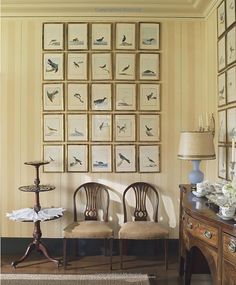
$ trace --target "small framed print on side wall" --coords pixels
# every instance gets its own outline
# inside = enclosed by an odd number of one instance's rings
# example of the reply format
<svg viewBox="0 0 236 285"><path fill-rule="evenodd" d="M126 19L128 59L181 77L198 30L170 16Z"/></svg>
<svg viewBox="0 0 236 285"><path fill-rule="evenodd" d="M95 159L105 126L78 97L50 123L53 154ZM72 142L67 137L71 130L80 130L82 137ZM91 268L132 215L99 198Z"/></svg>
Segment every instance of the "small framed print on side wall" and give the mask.
<svg viewBox="0 0 236 285"><path fill-rule="evenodd" d="M227 103L231 103L236 102L236 66L234 66L229 69L227 69L227 76L226 74L227 82Z"/></svg>
<svg viewBox="0 0 236 285"><path fill-rule="evenodd" d="M235 0L226 0L225 5L226 3L225 11L226 9L226 27L228 28L235 22L236 18L236 13ZM222 5L221 10L223 13L223 7ZM224 28L223 26L222 30L223 32L223 28ZM221 23L222 25L224 24L222 23ZM218 21L219 23L219 20Z"/></svg>
<svg viewBox="0 0 236 285"><path fill-rule="evenodd" d="M64 145L44 145L43 148L43 160L47 161L51 162L50 163L43 166L44 173L45 172L64 172Z"/></svg>
<svg viewBox="0 0 236 285"><path fill-rule="evenodd" d="M228 143L231 143L232 139L236 140L236 107L232 107L227 109L227 140Z"/></svg>
<svg viewBox="0 0 236 285"><path fill-rule="evenodd" d="M217 8L217 23L218 37L219 37L225 32L226 26L226 16L225 5L225 1L222 1L220 5Z"/></svg>
<svg viewBox="0 0 236 285"><path fill-rule="evenodd" d="M226 110L220 110L222 111L218 111L218 125L219 123L218 130L218 142L225 143L226 143Z"/></svg>
<svg viewBox="0 0 236 285"><path fill-rule="evenodd" d="M220 71L226 67L226 52L225 41L226 43L225 38L225 36L221 38L218 42L218 71Z"/></svg>
<svg viewBox="0 0 236 285"><path fill-rule="evenodd" d="M148 173L152 173L154 172L159 173L160 171L160 145L139 145L139 172Z"/></svg>
<svg viewBox="0 0 236 285"><path fill-rule="evenodd" d="M227 177L226 155L226 147L224 146L218 146L218 177L224 179L228 178Z"/></svg>
<svg viewBox="0 0 236 285"><path fill-rule="evenodd" d="M218 106L222 106L226 104L226 73L224 72L218 75Z"/></svg>

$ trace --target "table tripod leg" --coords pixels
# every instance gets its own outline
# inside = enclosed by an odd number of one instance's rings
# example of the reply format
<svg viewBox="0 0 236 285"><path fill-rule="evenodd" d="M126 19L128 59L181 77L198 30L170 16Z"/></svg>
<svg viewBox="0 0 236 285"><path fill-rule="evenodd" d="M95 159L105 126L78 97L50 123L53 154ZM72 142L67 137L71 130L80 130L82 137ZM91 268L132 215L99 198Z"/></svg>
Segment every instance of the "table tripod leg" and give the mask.
<svg viewBox="0 0 236 285"><path fill-rule="evenodd" d="M13 261L11 264L15 269L17 265L18 264L24 261L30 254L35 248L35 242L34 244L33 242L29 244L24 255L18 260L17 261Z"/></svg>
<svg viewBox="0 0 236 285"><path fill-rule="evenodd" d="M58 268L61 263L61 261L53 258L50 256L48 250L46 246L40 242L38 245L38 250L42 252L46 258L55 263L57 263L58 266Z"/></svg>

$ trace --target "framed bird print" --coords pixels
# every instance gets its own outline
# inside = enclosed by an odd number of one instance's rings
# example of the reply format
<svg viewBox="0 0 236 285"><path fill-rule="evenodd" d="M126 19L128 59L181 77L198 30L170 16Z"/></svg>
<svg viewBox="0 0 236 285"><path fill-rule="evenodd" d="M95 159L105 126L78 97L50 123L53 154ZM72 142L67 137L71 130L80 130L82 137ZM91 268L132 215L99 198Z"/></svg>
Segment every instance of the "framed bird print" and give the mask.
<svg viewBox="0 0 236 285"><path fill-rule="evenodd" d="M236 28L234 25L234 27L230 29L227 33L226 38L226 49L227 47L226 53L227 65L231 64L231 63L235 62L236 58L236 51L235 53L236 45Z"/></svg>
<svg viewBox="0 0 236 285"><path fill-rule="evenodd" d="M112 109L112 84L108 83L101 84L97 83L99 84L92 84L91 87L91 109L99 111L99 110L104 111L104 110L111 111Z"/></svg>
<svg viewBox="0 0 236 285"><path fill-rule="evenodd" d="M64 23L44 23L43 26L43 49L46 50L63 50L64 48Z"/></svg>
<svg viewBox="0 0 236 285"><path fill-rule="evenodd" d="M225 1L222 1L220 5L217 8L217 23L218 37L219 37L225 32L226 26L226 16L225 5Z"/></svg>
<svg viewBox="0 0 236 285"><path fill-rule="evenodd" d="M232 107L232 108L227 109L227 140L228 143L231 143L232 139L235 139L236 141L236 107Z"/></svg>
<svg viewBox="0 0 236 285"><path fill-rule="evenodd" d="M45 142L50 141L56 141L54 142L60 141L64 141L64 115L62 114L44 114L43 117L43 138Z"/></svg>
<svg viewBox="0 0 236 285"><path fill-rule="evenodd" d="M84 83L68 83L67 86L67 110L71 111L75 111L79 110L80 111L84 111L88 110L88 84Z"/></svg>
<svg viewBox="0 0 236 285"><path fill-rule="evenodd" d="M46 172L64 172L64 146L62 145L57 145L53 144L55 145L44 145L43 148L43 160L45 161L49 161L50 163L43 166L43 171Z"/></svg>
<svg viewBox="0 0 236 285"><path fill-rule="evenodd" d="M134 23L116 23L116 49L125 50L134 50L135 48L136 38L135 40L136 30L136 24Z"/></svg>
<svg viewBox="0 0 236 285"><path fill-rule="evenodd" d="M218 177L223 179L227 179L227 163L226 158L227 160L226 155L226 147L224 146L218 146Z"/></svg>
<svg viewBox="0 0 236 285"><path fill-rule="evenodd" d="M228 146L226 152L226 162L227 172L226 170L227 174L227 180L231 180L231 182L236 174L236 165L235 161L236 153L236 149L235 147L233 152L232 149L232 145L230 146Z"/></svg>
<svg viewBox="0 0 236 285"><path fill-rule="evenodd" d="M67 119L67 140L70 141L87 141L88 139L88 115L86 114L68 114Z"/></svg>
<svg viewBox="0 0 236 285"><path fill-rule="evenodd" d="M94 172L112 172L112 146L110 145L91 145L91 171Z"/></svg>
<svg viewBox="0 0 236 285"><path fill-rule="evenodd" d="M43 79L46 80L64 80L64 54L62 53L44 53L43 56Z"/></svg>
<svg viewBox="0 0 236 285"><path fill-rule="evenodd" d="M93 53L92 56L92 61L91 65L92 73L92 80L111 80L112 78L112 67L111 54L109 53Z"/></svg>
<svg viewBox="0 0 236 285"><path fill-rule="evenodd" d="M115 114L115 122L114 126L115 140L120 142L121 141L135 141L136 137L136 115L134 114Z"/></svg>
<svg viewBox="0 0 236 285"><path fill-rule="evenodd" d="M236 102L236 66L234 66L229 69L227 69L227 75L226 73L227 83L227 103L231 103Z"/></svg>
<svg viewBox="0 0 236 285"><path fill-rule="evenodd" d="M144 111L150 110L151 111L160 111L160 84L139 84L139 110Z"/></svg>
<svg viewBox="0 0 236 285"><path fill-rule="evenodd" d="M91 27L92 31L92 33L91 46L92 50L111 50L111 42L112 24L110 23L92 23Z"/></svg>
<svg viewBox="0 0 236 285"><path fill-rule="evenodd" d="M101 141L99 142L106 141L112 141L112 115L108 114L92 114L91 117L91 140L94 141Z"/></svg>
<svg viewBox="0 0 236 285"><path fill-rule="evenodd" d="M140 115L139 116L139 140L142 141L160 141L160 115L158 114L142 114Z"/></svg>
<svg viewBox="0 0 236 285"><path fill-rule="evenodd" d="M158 50L160 49L160 23L153 23L149 22L151 23L140 23L140 30L139 45L140 49L151 50L151 49Z"/></svg>
<svg viewBox="0 0 236 285"><path fill-rule="evenodd" d="M226 110L221 110L219 111L218 112L218 125L219 123L218 128L218 142L225 143L226 143Z"/></svg>
<svg viewBox="0 0 236 285"><path fill-rule="evenodd" d="M226 28L230 27L235 21L236 19L236 13L235 4L235 0L227 0L225 1L226 7L225 6L226 14Z"/></svg>
<svg viewBox="0 0 236 285"><path fill-rule="evenodd" d="M226 104L226 73L224 72L218 75L218 106L222 106Z"/></svg>
<svg viewBox="0 0 236 285"><path fill-rule="evenodd" d="M159 173L160 171L160 145L139 145L139 151L138 149L139 157L139 172L144 173L152 173L154 172Z"/></svg>
<svg viewBox="0 0 236 285"><path fill-rule="evenodd" d="M116 80L135 80L135 54L121 53L116 53L116 70L115 74Z"/></svg>
<svg viewBox="0 0 236 285"><path fill-rule="evenodd" d="M136 170L136 146L134 145L116 145L114 146L115 164L115 172L135 172Z"/></svg>
<svg viewBox="0 0 236 285"><path fill-rule="evenodd" d="M64 110L64 87L63 83L44 83L43 86L43 110L46 111L60 111Z"/></svg>
<svg viewBox="0 0 236 285"><path fill-rule="evenodd" d="M87 50L88 48L88 23L68 23L68 40L67 44L68 50Z"/></svg>
<svg viewBox="0 0 236 285"><path fill-rule="evenodd" d="M225 47L226 49L225 44L225 37L222 37L218 42L218 71L220 71L226 67L226 52Z"/></svg>
<svg viewBox="0 0 236 285"><path fill-rule="evenodd" d="M136 110L136 84L128 83L117 83L115 87L115 110L122 111L130 110L132 111Z"/></svg>
<svg viewBox="0 0 236 285"><path fill-rule="evenodd" d="M88 145L81 145L75 144L77 145L70 144L72 145L67 145L67 171L70 172L88 172Z"/></svg>
<svg viewBox="0 0 236 285"><path fill-rule="evenodd" d="M68 53L67 56L67 79L70 80L86 80L88 79L87 64L87 53Z"/></svg>
<svg viewBox="0 0 236 285"><path fill-rule="evenodd" d="M160 78L160 54L156 53L151 54L149 53L141 53L139 59L139 79L142 80L159 80Z"/></svg>

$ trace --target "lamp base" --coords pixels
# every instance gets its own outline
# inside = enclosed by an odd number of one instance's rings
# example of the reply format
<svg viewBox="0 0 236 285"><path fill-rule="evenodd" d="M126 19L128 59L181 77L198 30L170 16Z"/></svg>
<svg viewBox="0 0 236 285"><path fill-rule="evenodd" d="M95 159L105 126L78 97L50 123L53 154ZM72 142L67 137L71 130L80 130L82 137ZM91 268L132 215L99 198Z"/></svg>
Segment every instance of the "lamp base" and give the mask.
<svg viewBox="0 0 236 285"><path fill-rule="evenodd" d="M198 160L192 160L193 169L189 174L189 180L191 184L196 184L202 182L204 178L204 175L202 171L200 171L199 166L200 166L200 162L202 161Z"/></svg>

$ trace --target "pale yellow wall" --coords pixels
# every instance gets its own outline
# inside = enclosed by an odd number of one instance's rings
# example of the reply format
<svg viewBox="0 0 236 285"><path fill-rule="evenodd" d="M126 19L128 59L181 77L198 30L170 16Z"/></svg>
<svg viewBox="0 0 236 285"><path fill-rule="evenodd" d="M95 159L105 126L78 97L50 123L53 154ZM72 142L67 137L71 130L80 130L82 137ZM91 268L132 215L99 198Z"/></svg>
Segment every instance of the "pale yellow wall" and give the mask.
<svg viewBox="0 0 236 285"><path fill-rule="evenodd" d="M161 199L159 214L160 222L170 229L170 238L178 238L179 196L178 184L187 182L187 174L191 167L190 162L181 162L177 159L178 143L180 131L196 129L198 125L198 116L207 112L216 112L215 93L215 78L213 77L215 65L215 46L213 45L215 29L213 25L214 14L207 22L203 20L143 18L124 18L124 21L161 21L161 41L162 52L161 75L162 92L161 131L161 174L114 174L96 174L92 173L82 174L75 173L51 174L41 173L41 182L56 185L55 191L40 194L41 206L61 206L67 209L63 218L55 221L42 223L43 237L61 237L62 229L72 218L72 194L76 187L86 181L97 181L108 185L115 190L110 193L111 199L110 218L115 229L118 230L118 223L122 222L121 196L124 189L127 185L135 181L146 181L158 186ZM23 165L25 161L41 159L42 136L41 125L41 84L42 80L41 41L42 23L48 21L89 21L102 20L102 18L91 18L62 17L58 18L6 18L2 20L2 26L1 41L2 51L1 116L1 213L2 237L31 237L33 224L9 221L5 216L6 212L16 209L33 206L34 202L34 197L32 193L25 193L18 190L19 186L33 183L34 173L32 167ZM207 162L207 178L215 179L216 173L215 166L216 162ZM104 19L108 21L122 21L121 17ZM201 168L205 168L206 163L203 163ZM131 206L134 201L130 201Z"/></svg>

